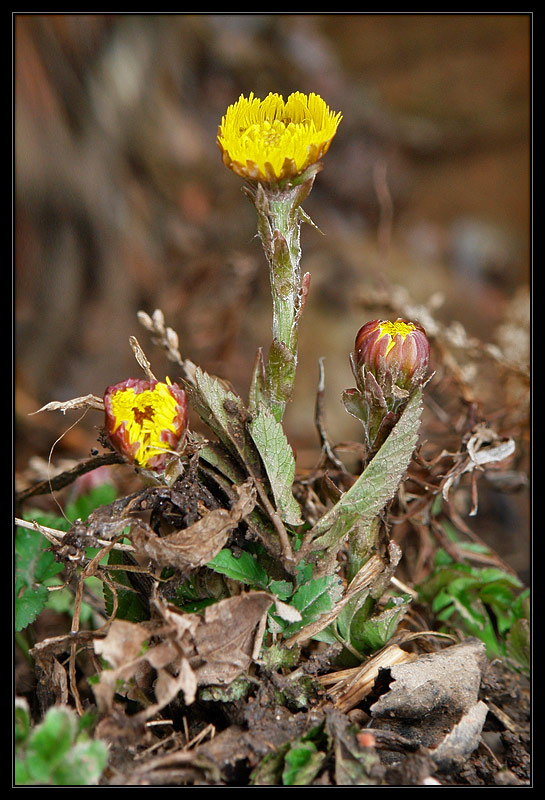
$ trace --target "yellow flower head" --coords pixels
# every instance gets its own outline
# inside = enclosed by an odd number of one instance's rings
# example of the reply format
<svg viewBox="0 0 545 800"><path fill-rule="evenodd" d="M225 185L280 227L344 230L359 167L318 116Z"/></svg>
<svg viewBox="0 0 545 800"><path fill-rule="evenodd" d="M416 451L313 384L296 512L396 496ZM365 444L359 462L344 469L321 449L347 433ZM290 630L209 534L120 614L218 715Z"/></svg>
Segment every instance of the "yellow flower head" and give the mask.
<svg viewBox="0 0 545 800"><path fill-rule="evenodd" d="M165 383L135 379L130 379L109 387L104 396L105 418L105 428L113 447L130 461L140 466L158 470L164 469L173 451L179 451L184 441L187 424L187 402L185 392L167 378Z"/></svg>
<svg viewBox="0 0 545 800"><path fill-rule="evenodd" d="M242 95L237 102L229 106L218 130L217 142L225 165L243 178L264 183L274 183L295 177L322 158L328 150L342 117L340 113L332 112L321 97L313 93L307 95L296 91L285 102L281 95L270 93L263 101L252 94L247 98Z"/></svg>

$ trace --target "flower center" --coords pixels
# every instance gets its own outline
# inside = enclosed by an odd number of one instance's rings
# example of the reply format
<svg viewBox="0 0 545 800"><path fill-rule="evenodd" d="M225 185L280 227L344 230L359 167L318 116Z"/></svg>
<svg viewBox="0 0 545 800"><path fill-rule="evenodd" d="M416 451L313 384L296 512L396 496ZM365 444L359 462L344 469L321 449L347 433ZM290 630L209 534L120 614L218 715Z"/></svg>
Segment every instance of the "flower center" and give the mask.
<svg viewBox="0 0 545 800"><path fill-rule="evenodd" d="M409 323L402 320L398 320L394 322L390 321L384 321L379 324L380 335L378 339L382 338L382 336L387 336L391 337L391 341L387 345L386 356L395 345L395 336L400 335L404 341L406 336L413 332L417 328L411 323Z"/></svg>
<svg viewBox="0 0 545 800"><path fill-rule="evenodd" d="M112 409L116 422L114 433L124 422L130 444L140 444L134 459L141 464L145 464L150 458L163 452L169 447L164 441L164 432L169 431L177 434L176 420L177 416L177 404L175 399L170 393L165 385L159 383L155 388L138 393L131 388L124 391L115 393L112 397Z"/></svg>
<svg viewBox="0 0 545 800"><path fill-rule="evenodd" d="M139 409L138 407L133 407L134 419L137 425L142 426L145 420L153 420L154 415L154 411L151 406L147 406L143 409Z"/></svg>

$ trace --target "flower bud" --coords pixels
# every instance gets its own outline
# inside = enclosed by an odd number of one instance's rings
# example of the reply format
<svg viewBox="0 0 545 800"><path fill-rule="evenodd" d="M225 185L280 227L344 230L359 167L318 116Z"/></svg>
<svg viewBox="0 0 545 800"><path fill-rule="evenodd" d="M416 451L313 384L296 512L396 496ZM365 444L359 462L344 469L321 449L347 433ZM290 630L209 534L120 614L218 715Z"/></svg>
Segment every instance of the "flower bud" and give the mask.
<svg viewBox="0 0 545 800"><path fill-rule="evenodd" d="M370 371L383 391L396 386L403 394L421 385L428 368L430 348L424 328L418 324L399 318L394 322L386 320L374 320L367 323L360 329L356 337L355 348L353 355L353 366L358 380L364 378L365 371Z"/></svg>
<svg viewBox="0 0 545 800"><path fill-rule="evenodd" d="M107 388L104 396L105 418L105 430L113 447L129 461L139 466L157 471L164 470L173 453L179 453L183 448L187 426L187 401L185 393L178 385L174 384L167 378L165 383L131 378Z"/></svg>

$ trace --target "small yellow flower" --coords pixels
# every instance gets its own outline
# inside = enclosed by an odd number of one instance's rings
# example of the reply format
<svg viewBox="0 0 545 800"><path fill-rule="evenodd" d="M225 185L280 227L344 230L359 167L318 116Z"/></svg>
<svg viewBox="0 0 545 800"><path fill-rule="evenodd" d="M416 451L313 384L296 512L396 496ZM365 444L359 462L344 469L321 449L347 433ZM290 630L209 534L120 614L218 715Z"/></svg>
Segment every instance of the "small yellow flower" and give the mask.
<svg viewBox="0 0 545 800"><path fill-rule="evenodd" d="M112 445L130 461L144 467L161 470L165 467L167 462L173 451L178 451L183 443L187 426L187 403L185 393L182 389L167 378L165 383L135 379L129 379L118 384L108 387L104 396L105 416L105 428Z"/></svg>
<svg viewBox="0 0 545 800"><path fill-rule="evenodd" d="M242 95L237 102L229 106L218 130L217 142L225 165L241 177L264 183L274 183L296 177L309 167L319 161L328 150L342 117L340 113L332 112L321 97L313 93L307 95L296 91L285 102L281 95L270 93L263 101L252 94L247 98Z"/></svg>

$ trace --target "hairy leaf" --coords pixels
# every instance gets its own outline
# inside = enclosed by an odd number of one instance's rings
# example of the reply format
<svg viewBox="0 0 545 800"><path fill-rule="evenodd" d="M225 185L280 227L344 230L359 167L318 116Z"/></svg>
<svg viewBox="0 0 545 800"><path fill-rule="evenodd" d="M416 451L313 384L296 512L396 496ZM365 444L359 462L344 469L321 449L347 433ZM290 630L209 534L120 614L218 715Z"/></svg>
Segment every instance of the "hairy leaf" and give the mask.
<svg viewBox="0 0 545 800"><path fill-rule="evenodd" d="M247 429L247 423L249 415L240 397L221 380L197 368L195 372L195 385L187 383L183 385L188 393L195 409L201 418L217 436L230 453L236 457L246 468L249 474L255 477L261 477L261 466L259 456Z"/></svg>
<svg viewBox="0 0 545 800"><path fill-rule="evenodd" d="M292 449L288 442L281 425L267 408L261 403L255 416L249 426L250 433L264 464L273 494L277 508L283 521L288 524L295 525L302 524L299 507L292 493L292 487L295 471L295 460Z"/></svg>
<svg viewBox="0 0 545 800"><path fill-rule="evenodd" d="M422 393L418 390L410 399L399 420L382 446L364 471L349 490L345 492L333 508L320 519L308 535L305 549L320 550L338 546L355 524L367 525L375 518L394 495L410 461L414 449L416 445L422 407Z"/></svg>

